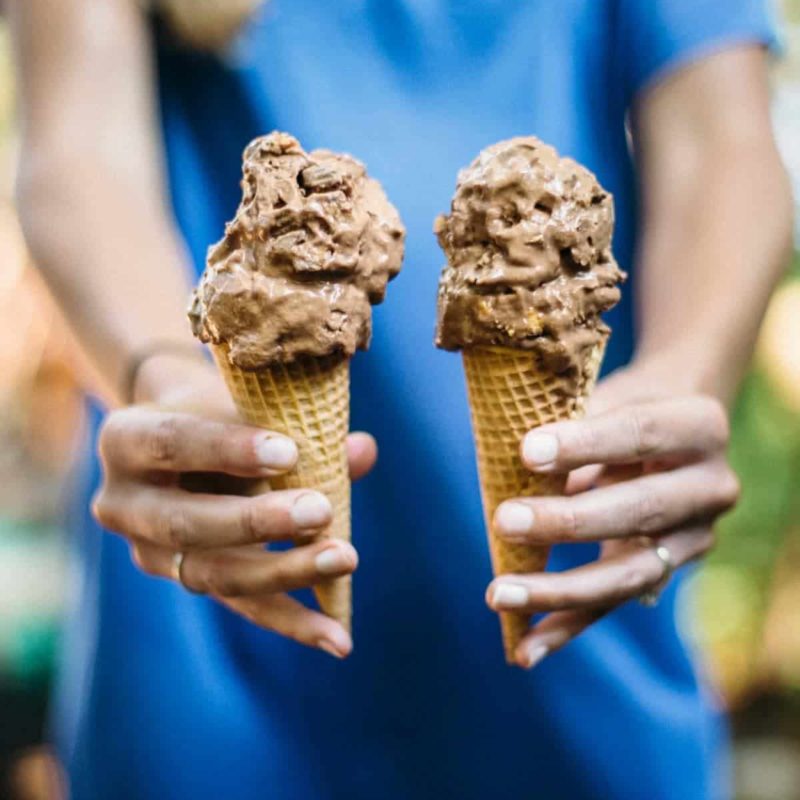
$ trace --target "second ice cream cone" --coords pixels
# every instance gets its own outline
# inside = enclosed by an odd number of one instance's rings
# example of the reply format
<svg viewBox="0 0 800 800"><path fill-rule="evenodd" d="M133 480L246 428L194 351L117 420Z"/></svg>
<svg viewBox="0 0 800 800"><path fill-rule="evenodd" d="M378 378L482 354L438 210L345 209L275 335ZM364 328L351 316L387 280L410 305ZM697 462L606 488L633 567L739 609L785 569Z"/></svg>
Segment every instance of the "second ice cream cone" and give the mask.
<svg viewBox="0 0 800 800"><path fill-rule="evenodd" d="M519 447L524 436L532 428L580 416L596 379L610 330L600 316L620 300L619 282L625 278L612 254L613 200L590 171L534 137L520 137L490 145L459 174L449 214L438 217L433 228L448 259L439 283L436 345L463 354L488 537L495 575L538 572L546 568L547 548L512 544L497 536L492 523L499 504L510 498L562 494L567 476L531 472L523 466ZM515 651L529 627L529 615L506 612L500 614L506 660L516 664Z"/></svg>
<svg viewBox="0 0 800 800"><path fill-rule="evenodd" d="M318 490L328 497L333 507L333 521L319 536L351 541L351 504L346 443L349 421L349 359L338 355L325 358L308 358L255 370L245 370L230 364L227 345L212 346L216 361L239 412L249 424L287 435L296 442L300 454L296 468L286 475L270 479L264 490L308 488ZM315 594L323 612L341 623L349 633L352 614L350 575L324 581L315 587Z"/></svg>
<svg viewBox="0 0 800 800"><path fill-rule="evenodd" d="M548 548L509 543L495 534L493 520L496 509L503 501L515 498L562 494L567 477L562 474L535 474L525 468L520 457L520 442L529 430L548 423L575 418L583 414L585 402L595 383L605 348L605 341L589 352L587 363L578 382L542 369L535 355L529 351L502 347L477 347L465 349L462 354L466 378L483 504L494 575L535 573L546 568ZM507 663L515 663L515 648L529 628L529 615L503 611L500 615L503 643Z"/></svg>

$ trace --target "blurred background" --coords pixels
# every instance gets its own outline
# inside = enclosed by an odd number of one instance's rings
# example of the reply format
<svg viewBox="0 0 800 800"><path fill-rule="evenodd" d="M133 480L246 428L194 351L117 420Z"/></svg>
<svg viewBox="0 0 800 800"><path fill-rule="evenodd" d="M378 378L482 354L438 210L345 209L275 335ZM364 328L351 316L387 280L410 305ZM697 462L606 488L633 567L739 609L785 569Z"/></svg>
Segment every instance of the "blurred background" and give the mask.
<svg viewBox="0 0 800 800"><path fill-rule="evenodd" d="M736 743L737 800L800 800L800 256L796 256L792 268L771 302L754 361L734 411L732 457L743 484L743 499L737 510L722 522L717 550L686 585L681 604L683 630L696 644L720 703L731 711ZM12 201L15 146L13 81L8 35L0 19L0 799L31 800L53 797L54 760L41 743L57 643L67 566L59 529L59 511L81 425L81 407L66 332L29 262L16 221ZM783 0L785 54L774 70L774 115L781 148L800 199L800 0ZM800 206L796 226L800 243Z"/></svg>

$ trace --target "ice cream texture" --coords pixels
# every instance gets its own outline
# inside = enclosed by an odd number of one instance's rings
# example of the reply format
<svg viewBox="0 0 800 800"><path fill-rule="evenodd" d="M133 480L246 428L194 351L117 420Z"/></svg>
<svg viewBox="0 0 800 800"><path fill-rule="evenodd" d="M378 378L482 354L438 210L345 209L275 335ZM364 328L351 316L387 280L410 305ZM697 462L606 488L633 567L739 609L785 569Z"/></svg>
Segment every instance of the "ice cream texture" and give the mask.
<svg viewBox="0 0 800 800"><path fill-rule="evenodd" d="M225 346L232 366L253 370L303 359L338 355L346 357L368 346L371 335L371 305L383 301L387 283L399 272L403 254L405 230L394 207L389 203L379 183L368 176L362 163L349 156L320 149L307 153L293 136L277 131L250 142L243 155L242 199L234 219L227 225L223 239L209 250L206 270L194 293L189 314L195 334L204 342Z"/></svg>
<svg viewBox="0 0 800 800"><path fill-rule="evenodd" d="M581 416L598 375L609 331L599 316L621 297L617 284L624 278L612 255L613 203L591 172L533 137L511 139L488 147L459 175L450 214L436 219L435 230L448 259L439 284L437 344L446 349L462 351L484 512L494 575L531 574L546 569L548 547L508 541L495 531L495 515L500 503L513 498L563 494L566 474L530 472L520 458L520 441L530 429ZM518 647L530 628L530 613L504 610L499 614L506 661L517 664Z"/></svg>
<svg viewBox="0 0 800 800"><path fill-rule="evenodd" d="M440 348L458 350L475 346L496 346L533 351L545 370L578 378L591 351L607 338L608 330L599 315L620 300L618 284L624 277L610 251L614 220L613 201L590 171L533 137L519 137L488 146L459 176L450 214L437 217L434 229L448 260L440 281L436 343Z"/></svg>
<svg viewBox="0 0 800 800"><path fill-rule="evenodd" d="M357 348L367 348L371 333L371 305L383 300L388 281L398 273L402 261L405 231L397 213L380 186L353 157L324 150L306 153L294 137L276 131L250 143L243 154L242 201L222 240L209 250L206 269L193 296L189 315L195 335L208 344L240 416L250 425L284 434L296 442L299 456L293 469L252 487L253 492L311 488L326 494L333 508L332 521L313 538L351 541L351 493L346 442L349 425L349 360ZM321 610L350 631L352 612L352 591L350 574L317 582L314 589Z"/></svg>

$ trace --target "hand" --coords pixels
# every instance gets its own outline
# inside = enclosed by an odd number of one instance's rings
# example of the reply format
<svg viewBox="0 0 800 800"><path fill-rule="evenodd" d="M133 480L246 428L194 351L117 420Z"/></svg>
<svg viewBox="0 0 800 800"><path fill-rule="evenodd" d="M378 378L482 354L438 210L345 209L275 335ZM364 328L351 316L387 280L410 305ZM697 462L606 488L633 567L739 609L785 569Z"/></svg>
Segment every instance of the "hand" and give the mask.
<svg viewBox="0 0 800 800"><path fill-rule="evenodd" d="M287 591L309 587L325 579L354 572L358 554L349 543L309 539L331 520L331 504L325 496L313 490L273 491L253 497L244 495L248 484L291 470L297 458L296 444L285 436L240 424L223 384L210 367L203 366L189 382L164 392L150 405L136 405L109 413L101 431L98 445L105 477L92 506L95 516L104 527L123 535L130 542L133 560L143 571L156 576L172 577L175 553L185 553L181 574L187 589L210 594L257 625L343 658L351 651L352 641L339 623L285 595ZM352 433L347 442L351 476L356 479L369 472L376 459L376 447L371 435ZM264 544L289 539L300 545L286 552L266 552Z"/></svg>
<svg viewBox="0 0 800 800"><path fill-rule="evenodd" d="M487 589L487 603L496 611L550 612L525 637L516 651L518 665L530 668L551 652L564 646L599 618L626 601L661 588L668 569L655 552L656 545L665 545L675 568L701 556L713 546L713 520L736 503L739 491L738 481L724 458L729 432L726 412L719 402L707 396L656 397L643 391L648 382L638 382L636 372L621 373L598 387L596 399L587 419L546 425L527 434L521 445L522 462L533 472L571 472L565 497L518 498L501 504L495 516L496 531L509 541L545 545L568 542L602 542L599 561L564 572L498 577Z"/></svg>

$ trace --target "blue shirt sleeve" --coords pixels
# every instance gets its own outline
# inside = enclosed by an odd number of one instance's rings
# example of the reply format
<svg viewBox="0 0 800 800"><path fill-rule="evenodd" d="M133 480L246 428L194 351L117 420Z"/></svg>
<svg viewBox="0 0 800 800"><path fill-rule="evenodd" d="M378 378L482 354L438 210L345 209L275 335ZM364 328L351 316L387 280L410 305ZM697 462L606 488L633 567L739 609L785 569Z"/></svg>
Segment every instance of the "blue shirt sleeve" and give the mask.
<svg viewBox="0 0 800 800"><path fill-rule="evenodd" d="M714 52L736 44L750 42L759 43L773 50L778 49L777 16L769 0L619 0L619 38L617 44L625 71L630 97L679 68Z"/></svg>

